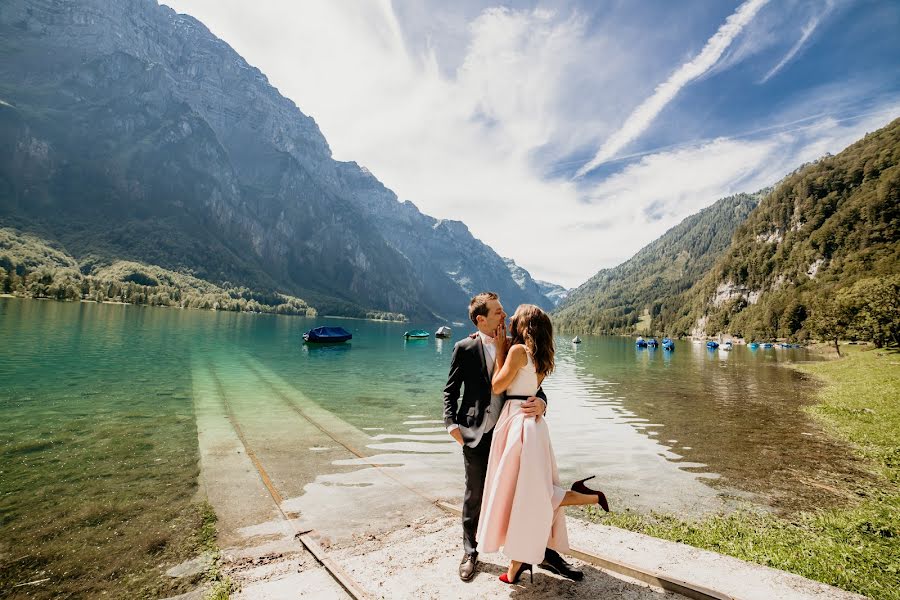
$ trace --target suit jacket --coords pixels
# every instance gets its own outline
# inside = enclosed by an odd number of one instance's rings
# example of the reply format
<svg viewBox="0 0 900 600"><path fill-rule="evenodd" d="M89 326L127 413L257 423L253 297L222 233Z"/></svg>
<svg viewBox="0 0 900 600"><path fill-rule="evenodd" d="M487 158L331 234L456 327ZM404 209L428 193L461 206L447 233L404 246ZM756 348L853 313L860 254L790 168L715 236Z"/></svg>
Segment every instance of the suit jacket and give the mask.
<svg viewBox="0 0 900 600"><path fill-rule="evenodd" d="M466 446L474 448L479 444L484 434L492 430L498 419L505 400L505 395L497 396L492 403L491 380L485 358L485 353L480 335L458 341L454 347L448 379L443 393L444 403L444 426L458 424ZM546 401L546 395L540 389L536 395Z"/></svg>

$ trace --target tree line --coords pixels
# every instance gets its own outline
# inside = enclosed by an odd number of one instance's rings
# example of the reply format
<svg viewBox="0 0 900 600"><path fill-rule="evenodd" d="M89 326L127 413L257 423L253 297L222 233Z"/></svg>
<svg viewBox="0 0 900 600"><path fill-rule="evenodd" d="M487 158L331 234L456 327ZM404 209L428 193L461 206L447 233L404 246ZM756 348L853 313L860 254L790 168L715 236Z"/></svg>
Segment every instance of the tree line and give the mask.
<svg viewBox="0 0 900 600"><path fill-rule="evenodd" d="M262 293L241 287L219 288L210 284L199 290L161 283L150 276L138 273L131 281L110 280L82 274L63 268L42 267L31 271L21 265L14 264L8 257L0 257L0 291L21 297L44 298L66 301L120 302L129 304L215 310L309 316L315 316L317 311L298 298L275 292Z"/></svg>

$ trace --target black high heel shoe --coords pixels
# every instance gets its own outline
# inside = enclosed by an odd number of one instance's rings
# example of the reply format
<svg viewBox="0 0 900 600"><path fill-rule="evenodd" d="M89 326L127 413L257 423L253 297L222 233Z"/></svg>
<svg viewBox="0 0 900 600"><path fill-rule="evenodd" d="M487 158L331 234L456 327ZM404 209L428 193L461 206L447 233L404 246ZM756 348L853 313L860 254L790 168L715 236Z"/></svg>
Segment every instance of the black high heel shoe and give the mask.
<svg viewBox="0 0 900 600"><path fill-rule="evenodd" d="M584 482L593 478L596 476L590 476L590 477L574 482L570 489L575 492L585 494L598 496L598 503L605 512L610 512L607 500L605 496L602 492L588 488L584 484Z"/></svg>
<svg viewBox="0 0 900 600"><path fill-rule="evenodd" d="M526 563L522 563L513 577L512 582L508 578L507 573L504 573L499 576L500 581L509 584L513 584L517 583L519 579L523 572L527 570L529 572L531 583L533 583L533 568L532 564Z"/></svg>

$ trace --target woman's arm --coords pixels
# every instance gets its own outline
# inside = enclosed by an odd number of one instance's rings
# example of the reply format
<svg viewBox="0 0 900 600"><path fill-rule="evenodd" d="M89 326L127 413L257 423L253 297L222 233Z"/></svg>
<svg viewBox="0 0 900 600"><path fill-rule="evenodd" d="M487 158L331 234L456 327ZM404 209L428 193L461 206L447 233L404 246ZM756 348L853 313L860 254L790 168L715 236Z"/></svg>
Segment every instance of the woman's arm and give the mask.
<svg viewBox="0 0 900 600"><path fill-rule="evenodd" d="M525 346L518 344L511 347L505 358L503 352L498 351L495 359L494 374L492 380L492 392L496 394L501 394L509 387L518 371L527 364L527 356Z"/></svg>

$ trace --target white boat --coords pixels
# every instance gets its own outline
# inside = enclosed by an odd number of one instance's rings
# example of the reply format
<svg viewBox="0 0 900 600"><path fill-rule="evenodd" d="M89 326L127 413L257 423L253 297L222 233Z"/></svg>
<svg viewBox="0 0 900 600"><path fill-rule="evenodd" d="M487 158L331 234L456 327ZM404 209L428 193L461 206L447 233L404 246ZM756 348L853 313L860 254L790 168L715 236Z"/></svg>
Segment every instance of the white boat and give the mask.
<svg viewBox="0 0 900 600"><path fill-rule="evenodd" d="M583 341L579 338L581 337L576 336L576 337L572 339L572 343L577 344L581 343Z"/></svg>
<svg viewBox="0 0 900 600"><path fill-rule="evenodd" d="M446 326L441 326L434 334L436 338L448 338L452 336L452 329Z"/></svg>

